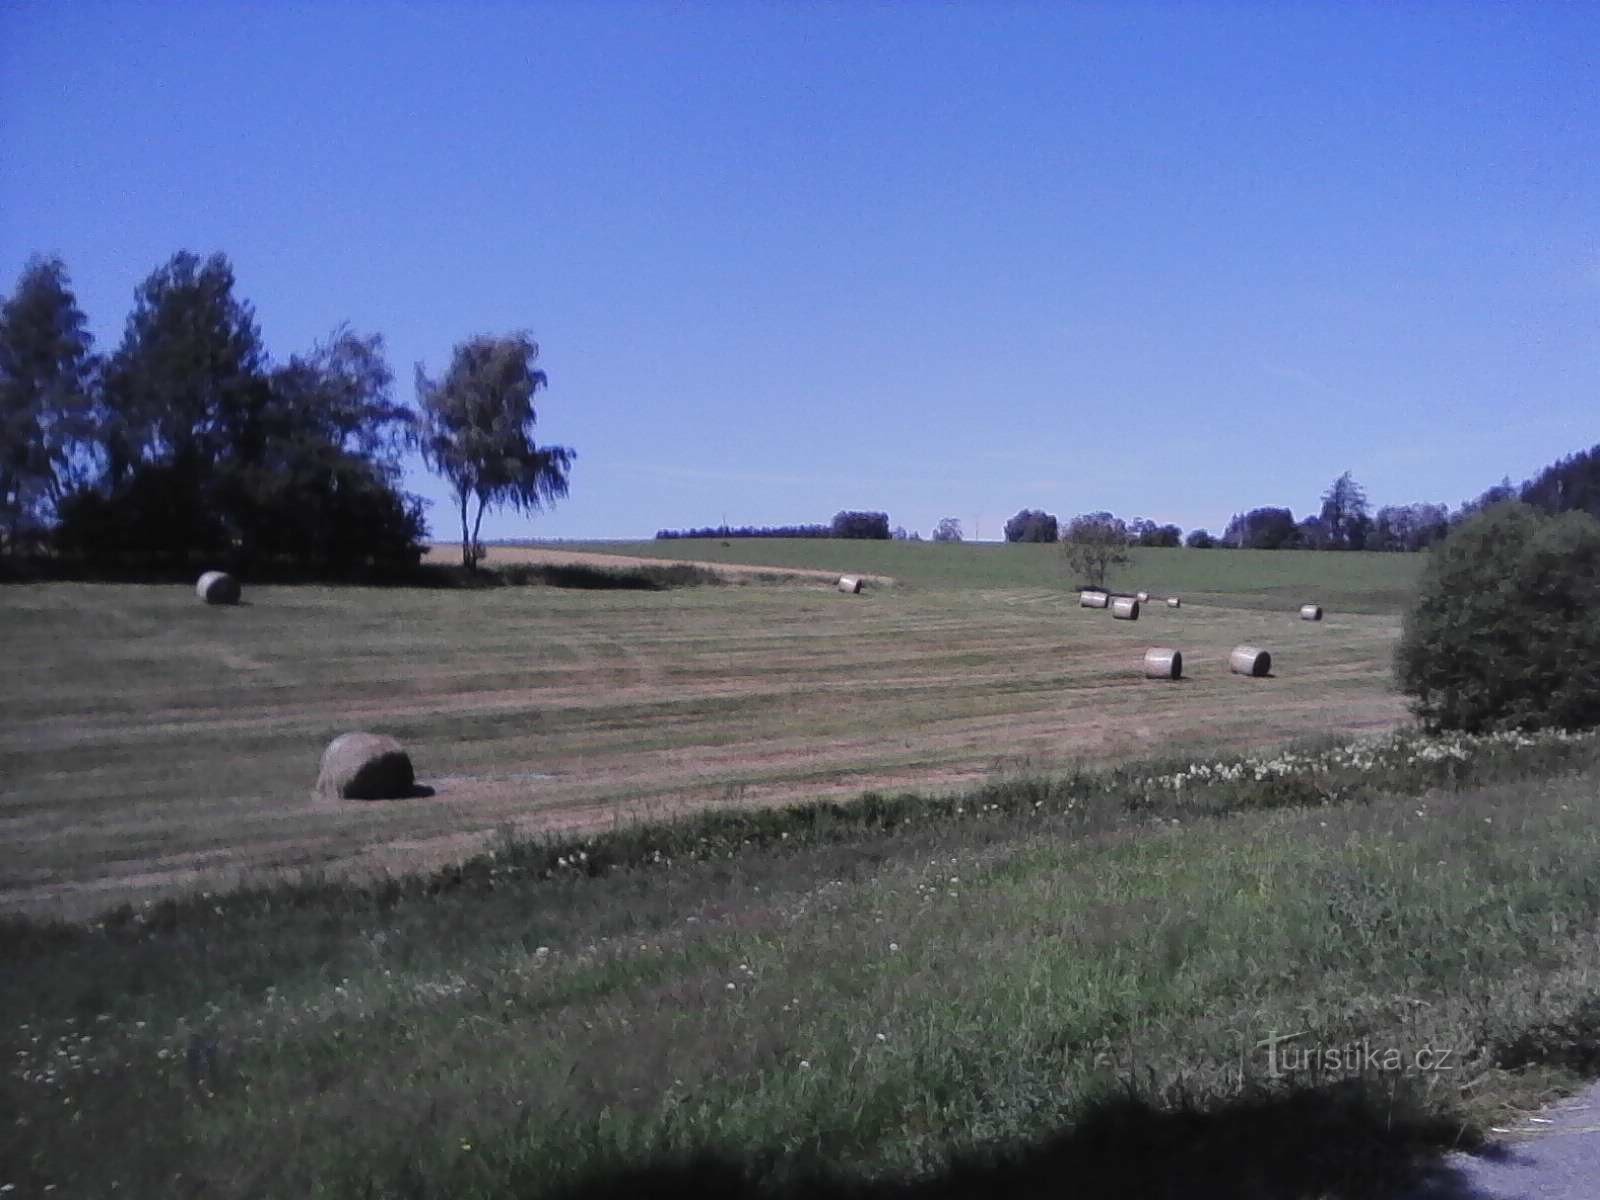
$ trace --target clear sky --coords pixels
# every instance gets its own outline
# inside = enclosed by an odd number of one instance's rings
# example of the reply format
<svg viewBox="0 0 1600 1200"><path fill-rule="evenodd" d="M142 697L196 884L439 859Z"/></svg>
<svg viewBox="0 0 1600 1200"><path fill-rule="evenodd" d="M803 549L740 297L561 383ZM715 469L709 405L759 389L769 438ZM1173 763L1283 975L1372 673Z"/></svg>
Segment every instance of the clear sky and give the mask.
<svg viewBox="0 0 1600 1200"><path fill-rule="evenodd" d="M1571 4L571 4L0 3L0 268L8 291L31 251L62 255L103 350L115 346L137 282L178 249L227 253L275 358L307 347L342 321L385 335L400 398L411 401L414 363L441 371L455 342L472 333L528 328L544 346L543 436L578 450L571 498L535 520L492 518L485 536L625 537L688 524L825 521L840 507L874 508L925 534L946 514L989 539L1024 505L1068 515L1097 508L1217 530L1235 510L1270 503L1308 511L1334 475L1351 468L1375 502L1462 501L1507 474L1518 480L1600 435L1600 5ZM445 537L452 517L436 481L412 474Z"/></svg>

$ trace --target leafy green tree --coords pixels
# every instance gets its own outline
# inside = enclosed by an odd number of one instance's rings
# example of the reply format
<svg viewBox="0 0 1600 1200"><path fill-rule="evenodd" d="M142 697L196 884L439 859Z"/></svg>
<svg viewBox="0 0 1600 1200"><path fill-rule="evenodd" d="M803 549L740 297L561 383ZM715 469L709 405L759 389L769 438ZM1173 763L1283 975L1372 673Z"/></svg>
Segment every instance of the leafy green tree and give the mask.
<svg viewBox="0 0 1600 1200"><path fill-rule="evenodd" d="M963 541L963 532L960 520L951 516L940 519L932 533L932 541L939 543L954 543Z"/></svg>
<svg viewBox="0 0 1600 1200"><path fill-rule="evenodd" d="M400 491L402 452L416 443L415 414L391 399L393 376L385 358L381 335L360 336L342 325L325 341L271 373L269 402L264 421L267 437L261 462L230 471L226 487L233 493L231 508L249 528L248 543L263 556L290 559L328 569L359 563L389 565L417 562L424 533L420 500Z"/></svg>
<svg viewBox="0 0 1600 1200"><path fill-rule="evenodd" d="M1414 605L1406 615L1394 665L1400 690L1413 697L1415 711L1430 727L1471 731L1544 727L1577 728L1600 723L1600 521L1579 511L1550 518L1519 502L1497 503L1459 526L1431 550Z"/></svg>
<svg viewBox="0 0 1600 1200"><path fill-rule="evenodd" d="M1061 539L1064 556L1070 568L1090 584L1097 587L1104 586L1108 571L1115 566L1126 565L1130 560L1128 553L1130 535L1126 523L1109 512L1102 511L1078 516L1071 521Z"/></svg>
<svg viewBox="0 0 1600 1200"><path fill-rule="evenodd" d="M226 257L217 253L206 259L181 251L139 285L121 344L107 365L104 396L107 467L110 483L118 484L140 463L172 464L202 481L222 459L250 465L263 458L268 387L265 352L251 305L234 296L235 275Z"/></svg>
<svg viewBox="0 0 1600 1200"><path fill-rule="evenodd" d="M0 539L9 553L40 537L81 465L80 452L89 442L94 359L83 313L78 308L65 267L59 258L34 258L27 263L13 294L0 309Z"/></svg>
<svg viewBox="0 0 1600 1200"><path fill-rule="evenodd" d="M1326 547L1330 549L1362 549L1371 525L1368 502L1364 489L1354 480L1351 472L1347 470L1333 482L1323 496L1320 517L1326 539Z"/></svg>
<svg viewBox="0 0 1600 1200"><path fill-rule="evenodd" d="M478 535L485 510L504 505L528 514L568 494L570 467L576 456L570 448L535 443L535 393L547 385L546 373L535 366L540 349L530 335L520 332L502 336L478 335L454 347L451 364L442 380L430 380L419 363L416 372L416 390L422 414L421 450L429 466L451 484L460 515L463 563L473 569L478 559Z"/></svg>
<svg viewBox="0 0 1600 1200"><path fill-rule="evenodd" d="M1172 548L1182 545L1183 532L1180 527L1172 524L1160 525L1146 518L1136 518L1129 526L1130 543L1141 547L1164 548Z"/></svg>
<svg viewBox="0 0 1600 1200"><path fill-rule="evenodd" d="M391 565L417 561L424 532L420 501L399 491L401 451L415 440L414 415L391 399L393 378L379 336L360 337L344 326L306 355L272 370L249 304L235 296L233 270L222 254L204 260L184 251L151 274L138 289L121 345L105 368L97 431L106 471L96 487L79 489L62 501L57 543L63 550L95 559L188 561L196 557L245 569L262 560L285 561L335 574L365 563Z"/></svg>
<svg viewBox="0 0 1600 1200"><path fill-rule="evenodd" d="M1449 528L1449 510L1442 504L1414 503L1416 504L1385 506L1378 510L1365 548L1384 551L1414 551L1423 549L1444 537Z"/></svg>

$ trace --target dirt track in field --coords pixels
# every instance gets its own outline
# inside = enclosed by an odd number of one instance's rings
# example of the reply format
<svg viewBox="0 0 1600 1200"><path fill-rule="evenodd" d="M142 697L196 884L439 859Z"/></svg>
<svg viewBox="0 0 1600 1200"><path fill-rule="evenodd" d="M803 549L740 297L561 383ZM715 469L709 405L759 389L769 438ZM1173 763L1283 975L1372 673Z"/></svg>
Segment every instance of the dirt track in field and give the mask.
<svg viewBox="0 0 1600 1200"><path fill-rule="evenodd" d="M0 697L0 907L73 916L199 884L211 888L310 868L348 874L433 868L481 848L500 831L592 830L709 807L851 797L864 791L968 786L1002 770L1276 743L1301 735L1386 729L1405 720L1404 704L1388 687L1388 658L1398 624L1394 617L1338 617L1314 626L1280 614L1191 606L1126 623L1076 606L1075 597L1041 590L881 591L858 597L791 585L623 593L533 587L467 592L305 587L252 589L247 607L208 610L181 588L48 585L6 588L0 598L0 660L12 665L14 686ZM405 742L434 797L381 804L317 804L308 797L321 749L333 735L355 727L395 733ZM1175 685L1142 680L1138 661L1150 644L1181 645L1189 678ZM1226 673L1227 649L1247 639L1274 650L1275 678L1249 681Z"/></svg>
<svg viewBox="0 0 1600 1200"><path fill-rule="evenodd" d="M842 572L823 570L657 558L565 550L541 547L491 546L484 565L491 569L499 565L518 564L561 566L586 566L615 569L685 566L701 569L734 581L765 580L784 578L830 584L835 584ZM430 561L437 563L460 562L460 543L435 543L430 548ZM881 575L863 575L868 584L887 586L894 584L893 577Z"/></svg>

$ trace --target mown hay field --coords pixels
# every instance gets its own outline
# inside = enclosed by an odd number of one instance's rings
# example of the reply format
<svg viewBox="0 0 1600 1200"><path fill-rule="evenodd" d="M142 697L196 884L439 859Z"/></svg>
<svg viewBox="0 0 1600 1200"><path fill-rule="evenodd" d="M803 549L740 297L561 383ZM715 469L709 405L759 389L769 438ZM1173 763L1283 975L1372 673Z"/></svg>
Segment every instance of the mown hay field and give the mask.
<svg viewBox="0 0 1600 1200"><path fill-rule="evenodd" d="M357 873L432 867L467 855L504 830L590 829L697 808L964 786L1000 770L1274 743L1301 736L1389 728L1406 720L1388 668L1399 615L1331 602L1340 564L1351 564L1372 609L1408 586L1413 559L1323 554L1329 586L1274 599L1276 556L1253 555L1269 582L1227 594L1187 592L1181 610L1153 604L1133 623L1081 608L1066 587L942 579L934 568L902 571L913 558L972 553L971 563L1000 562L992 548L876 545L880 559L836 542L837 567L903 579L859 597L838 595L825 579L642 591L523 587L470 590L295 586L249 588L239 608L205 607L182 585L17 584L0 588L0 653L9 681L0 698L0 815L7 852L0 866L0 909L81 916L121 902L310 867ZM406 744L432 797L385 803L317 803L309 795L323 746L351 728L394 734ZM1177 684L1142 679L1142 653L1152 644L1181 648L1187 677ZM1244 641L1272 651L1273 677L1251 681L1227 673L1227 651ZM1330 604L1320 625L1296 618L1303 597ZM1162 595L1164 577L1126 579ZM1205 553L1165 552L1175 560L1208 559Z"/></svg>

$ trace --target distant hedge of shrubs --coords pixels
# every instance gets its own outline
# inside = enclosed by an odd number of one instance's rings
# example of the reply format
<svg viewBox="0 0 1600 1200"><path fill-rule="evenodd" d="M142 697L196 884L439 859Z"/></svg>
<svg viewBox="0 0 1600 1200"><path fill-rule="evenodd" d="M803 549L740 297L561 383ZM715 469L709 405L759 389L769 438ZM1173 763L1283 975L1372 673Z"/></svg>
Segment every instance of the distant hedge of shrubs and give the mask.
<svg viewBox="0 0 1600 1200"><path fill-rule="evenodd" d="M834 536L831 527L824 525L805 525L762 527L731 527L725 526L694 528L679 530L662 529L654 535L657 540L687 539L784 538L830 538Z"/></svg>
<svg viewBox="0 0 1600 1200"><path fill-rule="evenodd" d="M835 538L877 540L889 540L891 536L888 514L884 512L840 511L828 526L819 524L764 527L732 527L728 526L695 528L680 530L660 529L655 536L657 540L688 539L781 538Z"/></svg>

